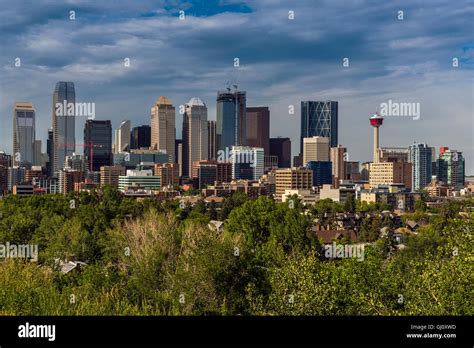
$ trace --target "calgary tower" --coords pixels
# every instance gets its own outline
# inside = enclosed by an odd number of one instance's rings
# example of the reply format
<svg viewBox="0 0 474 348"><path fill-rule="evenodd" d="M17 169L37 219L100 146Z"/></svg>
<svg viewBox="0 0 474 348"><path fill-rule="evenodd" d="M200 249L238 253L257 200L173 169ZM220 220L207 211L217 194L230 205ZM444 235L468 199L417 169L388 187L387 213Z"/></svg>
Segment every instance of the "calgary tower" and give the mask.
<svg viewBox="0 0 474 348"><path fill-rule="evenodd" d="M374 127L374 134L373 155L373 162L378 164L379 160L379 128L383 123L383 118L376 112L373 116L369 118L371 127Z"/></svg>

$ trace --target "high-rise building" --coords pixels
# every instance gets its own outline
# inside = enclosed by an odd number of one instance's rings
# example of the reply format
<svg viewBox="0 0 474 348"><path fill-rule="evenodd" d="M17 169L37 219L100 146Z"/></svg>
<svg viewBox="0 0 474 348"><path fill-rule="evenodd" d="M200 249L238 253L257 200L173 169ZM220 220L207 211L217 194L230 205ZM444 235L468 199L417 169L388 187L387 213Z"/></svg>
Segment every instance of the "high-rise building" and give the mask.
<svg viewBox="0 0 474 348"><path fill-rule="evenodd" d="M152 149L166 151L167 154L171 156L171 162L175 163L175 140L176 136L175 123L175 108L172 104L171 100L164 96L160 96L151 108L151 145Z"/></svg>
<svg viewBox="0 0 474 348"><path fill-rule="evenodd" d="M432 157L431 148L426 145L428 144L414 144L409 146L409 160L412 164L412 189L415 191L420 189L424 189L431 182L432 172Z"/></svg>
<svg viewBox="0 0 474 348"><path fill-rule="evenodd" d="M83 177L83 173L79 171L71 169L61 169L59 173L59 192L65 194L74 191L75 184L81 182Z"/></svg>
<svg viewBox="0 0 474 348"><path fill-rule="evenodd" d="M112 141L112 128L110 120L87 120L84 127L84 156L87 160L89 164L89 170L94 172L99 171L101 166L110 166L113 164ZM90 164L90 163L92 164L92 169Z"/></svg>
<svg viewBox="0 0 474 348"><path fill-rule="evenodd" d="M154 175L159 177L160 181L161 187L172 186L170 187L179 186L179 165L176 163L165 163L161 164L155 164L154 169Z"/></svg>
<svg viewBox="0 0 474 348"><path fill-rule="evenodd" d="M338 102L334 101L301 101L301 124L300 147L300 153L303 153L303 139L306 138L316 136L325 137L329 138L330 147L337 147L338 143Z"/></svg>
<svg viewBox="0 0 474 348"><path fill-rule="evenodd" d="M232 174L232 179L237 179L258 180L264 173L264 152L263 148L256 148L245 146L233 146L231 152Z"/></svg>
<svg viewBox="0 0 474 348"><path fill-rule="evenodd" d="M308 161L305 167L313 172L312 181L313 186L320 187L326 184L332 184L332 163L329 161Z"/></svg>
<svg viewBox="0 0 474 348"><path fill-rule="evenodd" d="M357 161L345 161L345 175L344 180L358 181L362 180L362 176L360 170L360 163ZM367 179L368 181L368 176Z"/></svg>
<svg viewBox="0 0 474 348"><path fill-rule="evenodd" d="M203 189L210 185L213 185L215 181L219 181L217 179L218 170L217 165L217 161L211 160L204 161L199 161L193 162L192 167L193 171L192 176L195 186L200 189Z"/></svg>
<svg viewBox="0 0 474 348"><path fill-rule="evenodd" d="M339 180L346 180L346 174L345 155L347 152L347 148L343 147L341 144L336 147L332 147L330 150L330 160L332 163L332 174L333 180L332 185L333 183L334 188L339 188Z"/></svg>
<svg viewBox="0 0 474 348"><path fill-rule="evenodd" d="M78 171L82 173L86 173L88 169L88 164L85 157L79 154L73 153L73 154L66 156L64 166L63 164L64 169L66 169Z"/></svg>
<svg viewBox="0 0 474 348"><path fill-rule="evenodd" d="M52 169L54 173L58 172L62 167L66 156L72 154L75 150L75 90L74 83L61 81L56 84L52 99L53 103L52 107L53 113L52 119L53 137L53 162ZM72 105L72 113L67 112L60 113L57 107L59 104L68 105Z"/></svg>
<svg viewBox="0 0 474 348"><path fill-rule="evenodd" d="M312 179L313 171L308 169L300 168L290 168L286 169L279 169L275 171L275 199L282 201L282 196L285 192L285 190L309 190L313 187Z"/></svg>
<svg viewBox="0 0 474 348"><path fill-rule="evenodd" d="M53 177L54 175L52 165L53 167L53 129L51 128L49 129L48 130L48 136L46 148L47 151L48 161L46 165L46 172L49 177Z"/></svg>
<svg viewBox="0 0 474 348"><path fill-rule="evenodd" d="M269 142L270 146L270 156L278 156L278 168L291 168L291 142L290 138L285 138L279 137L277 138L270 138Z"/></svg>
<svg viewBox="0 0 474 348"><path fill-rule="evenodd" d="M127 170L126 175L124 176L119 176L119 190L124 191L130 189L158 190L161 188L160 177L153 175L153 170Z"/></svg>
<svg viewBox="0 0 474 348"><path fill-rule="evenodd" d="M141 125L143 126L134 127L131 132L131 149L149 148L151 145L151 127L147 125Z"/></svg>
<svg viewBox="0 0 474 348"><path fill-rule="evenodd" d="M330 138L326 137L315 136L313 137L303 139L303 167L310 161L329 161Z"/></svg>
<svg viewBox="0 0 474 348"><path fill-rule="evenodd" d="M217 107L216 111L217 115L216 126L216 130L217 150L226 151L226 148L231 149L232 146L241 146L246 145L246 92L236 90L232 93L229 88L227 92L218 92L217 99Z"/></svg>
<svg viewBox="0 0 474 348"><path fill-rule="evenodd" d="M208 159L212 160L216 160L217 158L217 151L216 130L216 121L208 121Z"/></svg>
<svg viewBox="0 0 474 348"><path fill-rule="evenodd" d="M270 140L269 136L270 130L270 112L268 107L264 106L265 107L246 107L246 145L252 147L259 147L264 149L265 155L270 155Z"/></svg>
<svg viewBox="0 0 474 348"><path fill-rule="evenodd" d="M446 147L441 147L439 155L437 162L438 175L438 180L444 183L457 189L463 188L465 183L465 170L464 159L462 153L456 150L451 150Z"/></svg>
<svg viewBox="0 0 474 348"><path fill-rule="evenodd" d="M100 185L102 186L109 185L114 187L118 187L119 181L119 176L125 176L126 172L126 171L125 167L121 166L102 166L100 169Z"/></svg>
<svg viewBox="0 0 474 348"><path fill-rule="evenodd" d="M130 151L131 145L131 124L130 120L124 120L117 129L115 129L114 153L117 153Z"/></svg>
<svg viewBox="0 0 474 348"><path fill-rule="evenodd" d="M183 161L183 176L190 178L192 177L192 163L194 162L208 159L208 132L207 109L206 105L197 97L193 97L185 106L185 111L183 117L182 139L183 141L182 151Z"/></svg>
<svg viewBox="0 0 474 348"><path fill-rule="evenodd" d="M13 118L13 157L14 165L23 165L27 164L31 165L35 165L35 110L33 107L32 103L15 103L15 106Z"/></svg>

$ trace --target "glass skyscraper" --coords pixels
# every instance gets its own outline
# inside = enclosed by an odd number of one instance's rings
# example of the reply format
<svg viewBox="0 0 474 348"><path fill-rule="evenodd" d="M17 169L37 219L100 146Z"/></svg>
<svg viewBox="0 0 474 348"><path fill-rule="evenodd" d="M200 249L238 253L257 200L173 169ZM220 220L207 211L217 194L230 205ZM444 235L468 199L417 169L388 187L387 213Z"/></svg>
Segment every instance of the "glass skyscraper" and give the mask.
<svg viewBox="0 0 474 348"><path fill-rule="evenodd" d="M225 151L226 147L230 150L233 146L241 146L246 145L246 91L239 91L231 92L230 89L225 92L218 92L217 99L217 109L216 132L217 150L221 150Z"/></svg>
<svg viewBox="0 0 474 348"><path fill-rule="evenodd" d="M112 126L110 120L87 120L84 129L84 158L87 158L87 162L90 170L95 171L100 171L100 167L105 166L111 166L113 162L112 145ZM90 168L90 163L92 160L92 168Z"/></svg>
<svg viewBox="0 0 474 348"><path fill-rule="evenodd" d="M425 144L414 144L409 146L409 154L408 158L412 165L412 190L414 191L425 188L431 181L432 171L432 149Z"/></svg>
<svg viewBox="0 0 474 348"><path fill-rule="evenodd" d="M52 118L53 138L53 164L52 169L56 174L64 165L65 157L75 152L75 119L76 115L56 115L56 104L67 104L71 103L75 104L75 88L73 82L65 82L61 81L56 83L55 89L53 95L53 102L52 109L53 114Z"/></svg>
<svg viewBox="0 0 474 348"><path fill-rule="evenodd" d="M23 165L34 165L35 161L35 112L32 103L16 103L15 106L13 118L13 150L14 154L13 159L13 163L18 166Z"/></svg>
<svg viewBox="0 0 474 348"><path fill-rule="evenodd" d="M337 147L338 143L338 101L301 101L301 124L300 147L300 153L303 154L303 139L306 138L315 136L328 137L330 140L330 147Z"/></svg>

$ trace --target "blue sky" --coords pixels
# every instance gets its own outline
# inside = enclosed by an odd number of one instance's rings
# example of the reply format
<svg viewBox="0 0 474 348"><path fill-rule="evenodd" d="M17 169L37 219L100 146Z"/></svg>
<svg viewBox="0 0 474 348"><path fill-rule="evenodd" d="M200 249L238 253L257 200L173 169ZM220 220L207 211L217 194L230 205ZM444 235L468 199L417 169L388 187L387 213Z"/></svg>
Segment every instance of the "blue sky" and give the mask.
<svg viewBox="0 0 474 348"><path fill-rule="evenodd" d="M381 132L381 145L406 147L414 142L425 142L432 146L448 146L465 153L468 174L474 174L474 77L474 4L471 0L391 1L317 1L286 1L272 0L242 1L224 0L202 1L27 1L3 0L0 12L0 113L3 126L0 130L0 149L11 151L13 105L18 101L31 101L37 110L37 138L45 141L51 122L51 97L55 83L60 80L76 82L76 101L96 103L96 118L111 119L115 128L124 119L130 119L133 126L149 123L151 105L161 94L169 97L177 107L196 95L208 105L209 119L215 119L216 91L224 89L228 81L235 81L246 91L248 106L269 105L271 113L271 136L287 136L292 138L293 155L298 151L301 100L339 100L339 142L348 148L349 160L367 161L371 159L372 140L368 117L387 101L420 103L421 114L418 120L407 117L387 117ZM76 126L78 144L82 141L84 120L78 119ZM181 137L181 115L177 114L177 138ZM295 105L295 115L288 115L288 105ZM459 68L452 67L453 57L459 58ZM76 20L68 20L71 9L76 12ZM131 67L124 67L123 58L130 58ZM294 20L287 19L290 9L296 14ZM17 57L21 59L22 67L13 66ZM240 68L232 66L236 57L240 60ZM349 67L343 67L342 60L349 57ZM184 10L185 20L179 20L179 10ZM405 17L402 21L397 18L400 9Z"/></svg>

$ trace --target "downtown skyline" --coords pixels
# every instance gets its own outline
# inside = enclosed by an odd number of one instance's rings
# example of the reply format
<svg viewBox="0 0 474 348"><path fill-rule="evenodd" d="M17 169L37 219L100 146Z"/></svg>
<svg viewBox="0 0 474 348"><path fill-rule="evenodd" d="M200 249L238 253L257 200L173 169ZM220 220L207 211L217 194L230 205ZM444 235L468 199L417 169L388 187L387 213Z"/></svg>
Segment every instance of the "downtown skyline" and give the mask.
<svg viewBox="0 0 474 348"><path fill-rule="evenodd" d="M23 18L2 18L1 24L7 50L1 50L3 80L0 85L1 111L5 125L0 132L0 149L12 153L12 112L15 102L31 102L36 110L36 138L42 140L45 153L47 132L51 125L51 91L57 81L74 81L76 89L76 101L96 103L96 120L111 120L114 130L125 119L130 119L133 127L149 124L149 109L160 94L169 97L177 109L192 97L197 96L208 106L208 120L216 120L216 91L225 89L227 82L236 82L247 94L247 106L270 106L270 137L282 136L292 138L292 155L298 154L301 100L333 100L339 103L339 143L348 148L350 160L371 161L371 130L367 125L367 118L390 100L397 102L415 102L421 104L421 114L418 120L407 117L385 117L386 126L381 130L382 147L398 146L407 147L416 141L433 147L448 146L463 152L466 159L466 176L474 173L472 113L472 96L473 42L469 35L469 15L474 9L466 4L461 13L441 2L424 9L422 2L371 5L367 4L351 5L341 13L341 4L319 3L326 15L337 10L337 17L351 23L350 29L327 23L328 19L320 18L319 25L311 21L321 15L306 0L289 5L282 2L230 2L219 7L196 3L184 6L185 20L178 19L180 5L144 1L138 6L124 1L122 11L91 3L60 5L47 4L33 17L33 9L23 8ZM76 119L76 140L81 139L85 117ZM176 111L176 135L180 139L182 116ZM15 34L13 27L29 19L30 25ZM451 57L459 57L459 67L452 68ZM404 10L405 20L397 20L398 9ZM76 20L69 21L69 10L76 10ZM349 67L343 67L343 57L349 57ZM288 10L295 12L294 20L288 20ZM21 58L21 67L14 67L16 57ZM124 58L130 58L130 67L124 67ZM287 113L290 105L294 105L294 114ZM239 67L234 67L235 57L239 58ZM456 132L439 132L444 129L450 129ZM226 37L236 38L228 44ZM53 54L55 50L61 50L62 55ZM359 11L351 14L351 6ZM265 50L272 50L272 55L265 54Z"/></svg>

